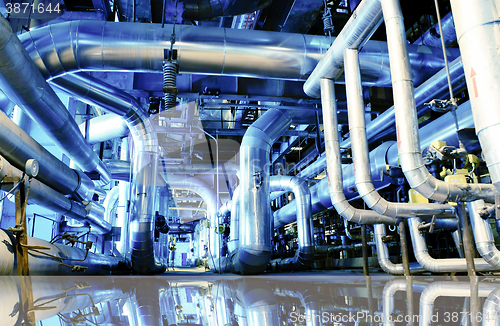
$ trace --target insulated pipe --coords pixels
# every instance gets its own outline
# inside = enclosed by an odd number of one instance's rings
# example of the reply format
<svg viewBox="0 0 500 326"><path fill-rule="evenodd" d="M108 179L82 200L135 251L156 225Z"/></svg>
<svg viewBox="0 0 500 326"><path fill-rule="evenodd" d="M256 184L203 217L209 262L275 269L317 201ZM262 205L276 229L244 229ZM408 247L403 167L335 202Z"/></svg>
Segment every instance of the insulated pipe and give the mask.
<svg viewBox="0 0 500 326"><path fill-rule="evenodd" d="M108 184L110 180L109 175L103 163L82 136L72 116L41 74L17 37L13 32L8 21L2 16L0 20L0 84L3 90L10 99L22 107L40 126L51 138L54 143L76 163L79 167L88 172L96 171L100 174L102 183Z"/></svg>
<svg viewBox="0 0 500 326"><path fill-rule="evenodd" d="M117 160L106 160L104 161L110 173L113 180L125 181L130 182L131 172L131 162L129 161Z"/></svg>
<svg viewBox="0 0 500 326"><path fill-rule="evenodd" d="M498 49L500 42L497 37L500 30L500 10L498 1L485 0L480 3L471 3L470 1L454 0L451 3L455 19L458 41L463 61L467 85L469 92L477 135L490 173L491 179L498 192L500 192L500 151L497 143L500 132L500 110L497 109L500 98L498 90L500 86L500 56Z"/></svg>
<svg viewBox="0 0 500 326"><path fill-rule="evenodd" d="M233 266L236 271L243 274L253 274L262 272L266 269L270 259L272 250L272 237L273 229L271 208L269 204L270 200L269 182L270 174L270 153L273 143L291 126L292 118L286 110L270 109L254 122L246 131L240 147L240 193L239 247L233 259Z"/></svg>
<svg viewBox="0 0 500 326"><path fill-rule="evenodd" d="M497 325L500 320L500 287L498 287L490 293L484 303L482 313L483 321L482 325L487 326L493 326Z"/></svg>
<svg viewBox="0 0 500 326"><path fill-rule="evenodd" d="M47 241L35 238L28 237L28 245L33 246L41 246L51 248L47 250L41 249L36 250L61 258L61 260L49 257L34 251L29 251L29 269L30 275L84 275L107 274L111 272L117 271L120 260L116 257L88 252L87 256L85 259L86 251L85 250L56 243L52 244ZM17 259L15 251L16 241L13 235L3 230L0 230L0 275L17 275ZM80 272L69 267L61 265L61 262L71 266L76 265L88 268ZM78 261L67 260L69 259L77 259Z"/></svg>
<svg viewBox="0 0 500 326"><path fill-rule="evenodd" d="M128 135L129 131L128 127L125 121L122 116L115 114L106 114L104 115L98 116L80 124L79 127L80 131L90 144L94 144L117 138L122 138ZM86 135L86 125L89 124L89 133L90 134Z"/></svg>
<svg viewBox="0 0 500 326"><path fill-rule="evenodd" d="M51 25L35 29L20 35L26 49L46 79L56 78L64 74L82 70L109 70L151 72L161 72L164 55L164 49L169 47L173 25L150 24L120 23L83 20ZM201 26L176 25L176 41L173 49L178 51L178 60L180 73L210 74L293 80L305 80L317 64L319 59L327 50L330 44L330 38L321 36L270 32L266 31L226 29ZM390 86L390 81L386 42L369 41L361 52L363 79L366 85ZM422 81L443 67L440 49L407 45L412 53L413 73ZM450 50L453 59L458 55L458 51Z"/></svg>
<svg viewBox="0 0 500 326"><path fill-rule="evenodd" d="M479 213L484 210L486 206L483 200L476 200L478 201L471 202L467 204L469 211L470 220L473 232L477 250L483 259L495 268L500 269L500 252L496 247L490 223L488 213L484 219Z"/></svg>
<svg viewBox="0 0 500 326"><path fill-rule="evenodd" d="M238 249L239 243L239 217L240 211L239 209L241 198L240 186L238 186L233 193L233 197L231 203L231 213L230 211L231 216L230 231L228 243L227 245L229 254L231 255Z"/></svg>
<svg viewBox="0 0 500 326"><path fill-rule="evenodd" d="M359 64L358 53L357 49L346 49L344 55L344 59L346 82L346 91L348 111L349 128L352 144L352 153L356 186L357 190L367 206L382 215L393 217L435 216L454 216L454 210L450 205L433 203L424 204L414 203L398 203L390 202L383 198L375 189L372 180L370 165L368 142L366 137L365 114Z"/></svg>
<svg viewBox="0 0 500 326"><path fill-rule="evenodd" d="M262 9L270 4L271 0L183 0L182 2L184 6L183 18L187 20L210 20L217 17L224 16L232 16L241 15L254 12L258 10Z"/></svg>
<svg viewBox="0 0 500 326"><path fill-rule="evenodd" d="M320 79L325 78L336 79L342 74L343 58L343 53L346 48L357 49L362 48L383 21L381 4L380 6L380 0L362 0L347 22L340 33L304 84L303 88L305 93L309 96L314 97L319 97L321 93L320 88Z"/></svg>
<svg viewBox="0 0 500 326"><path fill-rule="evenodd" d="M331 202L340 215L349 221L362 224L376 224L380 223L396 225L397 219L381 215L371 210L363 210L355 208L345 199L342 176L342 168L338 134L337 111L333 79L321 79L321 95L325 143L325 148L327 160L327 175Z"/></svg>
<svg viewBox="0 0 500 326"><path fill-rule="evenodd" d="M36 178L62 194L67 195L75 193L84 201L91 201L94 191L94 185L88 176L81 172L70 168L54 156L43 147L18 126L2 112L0 112L0 151L3 157L9 161L16 168L24 171L27 159L35 159L39 164L39 172Z"/></svg>
<svg viewBox="0 0 500 326"><path fill-rule="evenodd" d="M427 198L433 199L442 202L451 201L455 202L464 201L471 201L479 199L484 199L489 202L494 202L494 198L497 193L493 185L475 184L446 183L433 177L428 171L424 164L420 148L418 125L418 120L414 97L412 77L406 44L406 38L403 19L399 2L395 0L381 0L387 35L395 106L399 159L404 173L411 187Z"/></svg>
<svg viewBox="0 0 500 326"><path fill-rule="evenodd" d="M376 246L378 262L382 269L387 273L394 275L403 275L404 273L403 264L395 264L391 262L389 258L389 254L388 245L382 241L386 234L386 226L383 224L374 224L374 235ZM426 271L419 263L415 262L416 263L410 263L410 271L413 273L420 273Z"/></svg>
<svg viewBox="0 0 500 326"><path fill-rule="evenodd" d="M121 116L126 122L134 142L132 178L131 186L135 189L132 194L131 205L135 210L130 216L129 223L132 255L131 257L133 269L142 274L152 274L160 272L164 265L156 261L153 246L153 232L154 216L157 192L156 183L159 153L157 136L152 123L134 97L120 90L84 73L78 74L69 74L51 82L60 88L84 102L101 107L106 110Z"/></svg>
<svg viewBox="0 0 500 326"><path fill-rule="evenodd" d="M450 272L467 272L467 266L465 258L457 258L435 259L429 255L425 238L423 234L418 230L418 226L421 222L421 218L409 218L408 223L410 231L414 253L416 259L424 269L433 272L441 273ZM475 258L474 261L475 267L477 271L491 271L496 269L481 258Z"/></svg>
<svg viewBox="0 0 500 326"><path fill-rule="evenodd" d="M295 202L297 206L297 223L298 243L299 247L293 260L293 264L307 265L308 263L312 261L315 252L314 247L313 225L311 203L311 194L307 182L303 179L291 176L283 176L272 176L270 179L269 191L289 191L293 192L295 198Z"/></svg>
<svg viewBox="0 0 500 326"><path fill-rule="evenodd" d="M117 225L116 224L113 220L113 216L111 215L112 213L116 214L116 210L114 210L117 205L119 198L119 187L115 185L108 193L105 198L103 205L104 209L105 209L104 220L113 225Z"/></svg>
<svg viewBox="0 0 500 326"><path fill-rule="evenodd" d="M63 195L37 180L32 178L30 186L26 176L23 182L23 186L27 189L29 184L30 190L28 200L28 204L35 204L46 208L66 216L77 220L85 224L89 224L94 232L101 234L108 233L111 229L111 225L104 221L104 212L99 204L92 202L86 206L79 202L74 201L67 198ZM23 173L14 167L0 155L0 181L7 177L22 177ZM1 186L1 190L8 191L12 188L12 184L5 184Z"/></svg>
<svg viewBox="0 0 500 326"><path fill-rule="evenodd" d="M32 120L31 119L20 107L16 106L15 105L14 110L12 116L12 120L15 124L29 135L31 128L31 124Z"/></svg>
<svg viewBox="0 0 500 326"><path fill-rule="evenodd" d="M456 41L457 37L452 12L450 12L442 18L441 21L443 35L439 35L439 24L437 23L434 25L414 42L413 44L424 45L441 48L442 47L441 38L444 38L445 44L447 47L451 45Z"/></svg>

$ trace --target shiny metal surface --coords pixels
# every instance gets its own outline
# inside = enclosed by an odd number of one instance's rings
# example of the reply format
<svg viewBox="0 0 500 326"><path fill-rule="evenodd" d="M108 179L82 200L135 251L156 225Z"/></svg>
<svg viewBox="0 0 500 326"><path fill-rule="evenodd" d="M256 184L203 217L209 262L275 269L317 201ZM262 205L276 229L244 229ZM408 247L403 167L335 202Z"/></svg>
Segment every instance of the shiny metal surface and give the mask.
<svg viewBox="0 0 500 326"><path fill-rule="evenodd" d="M389 253L388 244L384 243L383 239L386 235L386 226L383 224L374 224L374 239L376 244L377 256L380 267L387 273L394 275L403 275L404 273L403 264L401 263L396 264L391 262L389 258ZM417 273L425 271L419 263L415 262L416 263L410 263L410 272Z"/></svg>
<svg viewBox="0 0 500 326"><path fill-rule="evenodd" d="M270 152L273 144L291 125L292 119L286 110L270 109L254 122L247 130L241 144L240 151L240 187L239 244L238 250L233 258L233 266L237 272L246 274L251 273L259 273L265 270L270 259L272 246L271 241L273 231L271 217L269 182L270 172Z"/></svg>
<svg viewBox="0 0 500 326"><path fill-rule="evenodd" d="M104 160L105 163L110 172L111 176L113 180L125 181L129 182L130 181L131 173L131 162L129 161L115 160Z"/></svg>
<svg viewBox="0 0 500 326"><path fill-rule="evenodd" d="M15 106L12 114L12 120L17 126L23 130L28 134L30 133L32 119L20 108L21 107Z"/></svg>
<svg viewBox="0 0 500 326"><path fill-rule="evenodd" d="M253 12L261 9L267 6L272 1L268 0L263 1L261 0L185 0L180 2L184 5L184 11L182 15L184 19L201 20L209 20L216 17L223 16L231 16L240 15Z"/></svg>
<svg viewBox="0 0 500 326"><path fill-rule="evenodd" d="M230 215L231 213L230 228L230 232L228 242L227 244L229 253L231 255L238 249L239 243L239 230L240 212L239 207L241 199L241 194L239 185L233 192L233 198L231 202L231 208Z"/></svg>
<svg viewBox="0 0 500 326"><path fill-rule="evenodd" d="M90 144L94 144L102 142L116 138L122 138L128 135L129 131L128 127L124 119L120 116L116 114L105 114L91 119L79 125L80 131ZM89 135L86 135L86 124L89 123Z"/></svg>
<svg viewBox="0 0 500 326"><path fill-rule="evenodd" d="M500 269L500 252L496 246L490 222L489 215L485 218L481 217L480 213L486 206L483 200L479 200L467 203L469 210L469 216L477 250L483 259L495 268Z"/></svg>
<svg viewBox="0 0 500 326"><path fill-rule="evenodd" d="M129 234L128 213L130 193L130 182L120 181L118 182L119 192L119 197L117 211L117 215L116 226L121 228L120 237L120 241L115 242L117 250L125 257L130 260L129 243ZM120 159L123 161L127 161L130 159L129 154L128 138L124 138L121 143L120 150Z"/></svg>
<svg viewBox="0 0 500 326"><path fill-rule="evenodd" d="M11 116L11 115L13 112L16 104L9 99L1 89L0 91L0 111L4 112L7 116Z"/></svg>
<svg viewBox="0 0 500 326"><path fill-rule="evenodd" d="M51 258L33 251L30 252L29 259L30 275L92 275L101 274L105 275L117 270L120 260L116 257L89 252L85 260L85 251L79 248L67 246L59 243L52 244L47 241L35 238L28 237L28 245L35 246L41 246L51 248L42 252L63 258L60 260ZM3 230L0 230L0 237L2 244L0 247L1 264L0 275L16 275L16 255L12 249L16 246L15 237ZM61 265L61 262L72 266L77 265L87 267L83 272L76 271L69 267ZM66 258L79 259L82 261L76 261L66 260Z"/></svg>
<svg viewBox="0 0 500 326"><path fill-rule="evenodd" d="M355 167L354 172L357 190L367 206L382 215L393 217L435 216L454 216L455 213L453 207L447 204L430 203L426 204L401 203L389 202L376 191L372 181L371 168L365 122L365 111L359 66L358 53L357 49L346 49L344 55L344 63L346 79L346 88L348 112L349 128L352 144L352 153L353 163Z"/></svg>
<svg viewBox="0 0 500 326"><path fill-rule="evenodd" d="M97 229L99 233L105 234L110 232L112 228L112 224L105 220L105 210L103 206L96 202L93 201L86 205L85 210L87 211L86 220L91 226L91 231L94 232L94 229Z"/></svg>
<svg viewBox="0 0 500 326"><path fill-rule="evenodd" d="M123 118L129 128L134 144L132 171L132 186L134 190L131 200L132 213L129 217L129 221L132 243L131 247L132 253L132 263L134 270L143 274L150 274L162 270L162 266L155 261L152 237L157 188L156 184L159 152L157 135L151 122L138 102L130 95L84 73L66 75L51 82L67 92L77 97L82 101L92 105L96 105Z"/></svg>
<svg viewBox="0 0 500 326"><path fill-rule="evenodd" d="M39 173L36 178L59 192L63 194L71 194L76 192L83 200L87 201L92 198L94 186L86 174L80 174L76 171L71 169L55 157L18 126L2 112L0 112L0 152L12 165L21 170L25 169L25 162L29 159L33 159L37 160L40 166Z"/></svg>
<svg viewBox="0 0 500 326"><path fill-rule="evenodd" d="M430 256L427 249L427 244L423 234L418 229L418 225L423 221L419 218L409 218L408 221L409 230L411 235L412 243L415 257L422 267L428 271L441 273L446 272L466 272L467 270L466 262L465 258L450 258L436 259ZM475 258L474 261L475 267L477 271L491 271L495 269L482 258Z"/></svg>
<svg viewBox="0 0 500 326"><path fill-rule="evenodd" d="M162 71L163 51L168 46L172 30L172 25L167 25L162 29L160 24L147 24L119 23L82 20L47 26L35 29L20 36L25 47L35 63L46 79L56 78L64 74L82 70L109 70L145 72ZM177 25L174 48L179 54L178 62L181 73L217 74L248 77L294 80L305 80L311 73L321 57L328 49L330 42L328 37L250 30L243 30ZM390 77L387 55L387 48L384 42L373 41L367 43L361 54L363 77L367 85L390 86ZM443 67L439 49L409 45L414 75L422 81ZM453 59L458 55L458 51L449 50Z"/></svg>
<svg viewBox="0 0 500 326"><path fill-rule="evenodd" d="M303 179L295 177L278 175L278 176L270 176L269 191L289 191L293 192L295 198L297 227L297 236L299 248L298 249L293 260L293 264L297 264L306 265L311 262L314 256L314 246L313 225L311 203L311 194L307 182Z"/></svg>
<svg viewBox="0 0 500 326"><path fill-rule="evenodd" d="M86 172L96 171L100 173L104 182L109 181L103 163L81 135L73 118L32 61L17 37L12 31L6 19L1 16L0 21L0 57L3 63L0 69L0 85L7 96L27 112L51 138L53 142L79 166Z"/></svg>
<svg viewBox="0 0 500 326"><path fill-rule="evenodd" d="M376 224L380 223L393 224L397 224L397 219L381 215L373 211L357 209L350 204L345 197L344 192L342 176L342 168L338 134L337 114L334 85L332 79L321 79L321 96L323 112L323 120L325 140L325 148L327 160L327 168L328 186L332 204L340 215L346 219L352 222L364 224Z"/></svg>
<svg viewBox="0 0 500 326"><path fill-rule="evenodd" d="M441 20L443 35L439 35L439 28L438 23L434 25L413 43L414 44L431 46L441 48L441 37L443 37L445 41L445 46L450 46L457 38L452 12L451 12L444 16Z"/></svg>
<svg viewBox="0 0 500 326"><path fill-rule="evenodd" d="M103 206L105 211L104 218L105 221L113 225L116 225L116 220L115 222L114 217L117 213L115 208L118 204L119 196L119 186L115 186L108 192L103 203Z"/></svg>
<svg viewBox="0 0 500 326"><path fill-rule="evenodd" d="M488 318L484 320L483 325L486 326L492 326L497 325L500 320L500 287L497 287L495 290L491 291L484 303L482 313L483 316L488 316Z"/></svg>
<svg viewBox="0 0 500 326"><path fill-rule="evenodd" d="M382 0L382 4L386 26L393 84L393 90L395 107L399 158L401 166L410 186L427 198L443 202L450 201L456 202L461 201L472 201L478 199L483 199L492 202L496 193L494 186L482 184L468 184L446 183L433 177L424 165L421 153L419 140L418 119L415 104L412 78L406 45L406 36L404 30L404 24L399 3L393 0Z"/></svg>
<svg viewBox="0 0 500 326"><path fill-rule="evenodd" d="M499 60L500 56L497 49L500 44L497 36L500 31L500 14L497 1L488 0L474 5L467 1L453 0L451 4L455 19L458 41L463 60L464 68L477 134L490 174L491 179L496 188L497 192L500 192L500 151L498 145L498 137L500 133L500 110L496 109L500 99L500 95L498 91L500 84Z"/></svg>

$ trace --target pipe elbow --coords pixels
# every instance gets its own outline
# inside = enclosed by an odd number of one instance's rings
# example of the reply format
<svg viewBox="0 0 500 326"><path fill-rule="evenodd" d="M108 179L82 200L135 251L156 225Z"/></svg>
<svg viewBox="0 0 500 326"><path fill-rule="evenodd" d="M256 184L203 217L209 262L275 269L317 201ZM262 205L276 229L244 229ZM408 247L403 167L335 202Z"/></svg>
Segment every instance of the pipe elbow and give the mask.
<svg viewBox="0 0 500 326"><path fill-rule="evenodd" d="M264 272L267 268L271 257L271 253L269 248L262 248L254 246L240 246L237 251L232 260L233 264L233 270L238 273L246 275L253 274L258 274Z"/></svg>

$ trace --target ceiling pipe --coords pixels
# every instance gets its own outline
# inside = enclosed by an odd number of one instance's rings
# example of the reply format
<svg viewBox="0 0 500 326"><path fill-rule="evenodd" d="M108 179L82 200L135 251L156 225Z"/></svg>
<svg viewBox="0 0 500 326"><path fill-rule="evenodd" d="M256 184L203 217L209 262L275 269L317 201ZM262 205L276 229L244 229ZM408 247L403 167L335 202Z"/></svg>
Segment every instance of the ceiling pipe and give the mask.
<svg viewBox="0 0 500 326"><path fill-rule="evenodd" d="M307 266L313 260L315 252L311 203L311 194L307 182L303 179L297 178L297 177L277 175L278 176L271 176L269 188L270 191L290 191L294 194L296 206L297 206L296 213L298 241L298 248L294 257L291 262L292 265L300 267Z"/></svg>
<svg viewBox="0 0 500 326"><path fill-rule="evenodd" d="M54 143L73 161L86 172L96 171L100 174L102 183L106 184L110 182L109 174L102 162L82 136L72 116L38 70L16 35L12 30L8 21L2 16L0 20L0 82L2 89L11 100L16 103L30 115L51 138Z"/></svg>
<svg viewBox="0 0 500 326"><path fill-rule="evenodd" d="M384 216L370 210L356 209L345 199L342 176L342 169L341 158L338 135L337 110L336 106L334 84L332 79L321 79L321 95L325 141L325 148L327 160L327 173L329 189L332 204L340 215L349 221L362 224L377 224L381 223L394 225L398 222L396 218Z"/></svg>
<svg viewBox="0 0 500 326"><path fill-rule="evenodd" d="M466 258L452 258L436 259L430 256L425 238L418 228L418 225L423 222L420 218L414 217L416 218L409 218L408 223L415 257L418 263L425 269L431 272L441 273L450 272L466 272L467 270ZM489 264L482 258L475 258L474 261L475 267L477 271L490 271L497 270Z"/></svg>
<svg viewBox="0 0 500 326"><path fill-rule="evenodd" d="M496 246L489 219L490 216L488 212L484 201L482 200L467 203L469 210L469 215L477 250L483 259L495 268L500 269L500 252Z"/></svg>
<svg viewBox="0 0 500 326"><path fill-rule="evenodd" d="M121 116L126 122L134 142L132 173L132 186L134 190L130 199L132 211L129 217L129 223L131 244L131 254L132 266L135 271L142 274L151 274L162 272L164 266L155 259L153 244L153 229L157 190L156 185L159 153L157 136L151 121L146 115L140 105L134 97L120 90L84 73L78 74L69 74L51 82L64 91L91 105L95 105Z"/></svg>
<svg viewBox="0 0 500 326"><path fill-rule="evenodd" d="M183 18L189 20L210 20L217 17L224 16L235 16L253 12L264 8L270 4L272 0L185 0L180 1L184 6Z"/></svg>
<svg viewBox="0 0 500 326"><path fill-rule="evenodd" d="M266 269L271 257L272 247L271 241L273 229L271 208L269 204L270 200L269 182L270 174L270 153L273 143L291 126L292 118L286 110L271 109L267 111L248 128L242 141L240 149L240 195L239 246L232 260L235 271L244 274L254 274L262 272Z"/></svg>
<svg viewBox="0 0 500 326"><path fill-rule="evenodd" d="M404 269L402 263L396 264L391 262L389 258L389 253L388 244L384 243L383 239L386 235L386 226L383 224L374 224L374 239L376 244L376 248L378 261L380 266L386 273L394 275L404 275ZM420 273L426 270L417 262L413 262L409 265L411 273Z"/></svg>
<svg viewBox="0 0 500 326"><path fill-rule="evenodd" d="M323 78L336 79L343 73L343 56L344 50L348 48L355 49L361 49L381 24L383 20L382 11L380 0L365 0L360 3L326 53L321 59L303 86L304 92L311 97L320 97L321 93L320 88L320 80Z"/></svg>
<svg viewBox="0 0 500 326"><path fill-rule="evenodd" d="M442 217L447 216L455 216L455 212L452 206L447 204L429 203L424 204L414 203L399 203L389 202L378 193L373 185L370 164L368 143L366 135L365 116L365 112L363 98L363 91L361 83L359 65L358 53L357 49L346 49L344 55L344 60L346 80L346 93L348 104L348 111L349 131L351 136L352 146L352 154L356 187L360 195L369 208L382 215L393 217L436 216Z"/></svg>
<svg viewBox="0 0 500 326"><path fill-rule="evenodd" d="M120 258L87 252L83 249L72 247L57 243L51 243L47 241L31 237L28 237L28 246L42 246L50 249L37 249L40 251L61 258L57 259L29 250L28 261L29 259L29 272L31 276L42 275L93 275L100 274L105 275L117 271L121 262ZM15 250L16 246L16 238L10 233L4 230L0 230L0 275L17 275L17 264L18 258ZM82 271L74 270L70 267L64 266L60 263L63 263L72 266L77 265L87 268Z"/></svg>
<svg viewBox="0 0 500 326"><path fill-rule="evenodd" d="M456 41L457 37L452 12L450 12L442 18L441 21L443 35L439 35L439 24L437 23L434 25L413 43L413 44L430 46L440 48L442 47L441 38L444 38L445 44L447 47L451 45Z"/></svg>
<svg viewBox="0 0 500 326"><path fill-rule="evenodd" d="M20 36L26 49L46 79L51 79L76 71L106 70L148 72L161 72L163 68L164 50L170 46L165 40L169 40L172 32L173 25L150 24L118 23L99 21L72 21L34 29ZM173 49L178 51L179 73L213 74L261 78L294 80L305 80L329 47L330 41L328 37L310 35L241 30L183 25L176 25L176 41ZM361 66L365 85L391 86L386 42L369 41L361 52ZM409 45L414 76L423 81L444 66L440 49ZM453 59L458 56L459 52L449 49Z"/></svg>
<svg viewBox="0 0 500 326"><path fill-rule="evenodd" d="M76 194L84 201L91 201L94 191L94 184L87 175L80 171L71 169L61 161L54 156L43 147L18 126L2 112L0 112L0 154L18 169L24 171L27 159L35 159L39 164L39 174L35 177L55 190L65 195Z"/></svg>
<svg viewBox="0 0 500 326"><path fill-rule="evenodd" d="M100 234L105 234L111 231L111 225L104 221L104 212L101 205L91 202L85 206L82 203L71 200L53 189L42 183L36 179L32 179L30 184L27 177L24 177L23 186L27 189L29 184L30 190L28 200L28 204L35 204L71 218L91 226L91 231ZM21 178L24 174L12 165L0 155L0 181L7 177L16 177ZM12 188L12 184L5 184L1 186L1 190L8 191Z"/></svg>
<svg viewBox="0 0 500 326"><path fill-rule="evenodd" d="M486 0L479 3L472 3L468 1L452 0L451 4L455 19L458 41L463 60L465 74L470 97L476 130L486 163L488 167L493 185L500 193L500 152L498 144L498 140L500 133L500 110L497 109L500 98L498 90L500 86L500 56L498 49L500 42L497 38L500 28L500 9L497 1Z"/></svg>
<svg viewBox="0 0 500 326"><path fill-rule="evenodd" d="M433 177L428 171L423 161L420 146L417 114L414 97L412 77L406 44L406 38L403 19L399 3L395 0L382 0L382 4L387 35L393 88L399 157L403 172L410 186L427 198L443 202L473 201L479 199L484 199L489 202L494 202L497 193L493 185L485 184L472 184L446 183Z"/></svg>
<svg viewBox="0 0 500 326"><path fill-rule="evenodd" d="M122 116L115 114L106 114L104 115L98 116L90 119L80 124L79 127L81 133L91 145L102 142L110 140L117 138L123 138L129 134L129 130L125 120L124 120ZM89 129L88 136L86 133L87 124L89 124Z"/></svg>

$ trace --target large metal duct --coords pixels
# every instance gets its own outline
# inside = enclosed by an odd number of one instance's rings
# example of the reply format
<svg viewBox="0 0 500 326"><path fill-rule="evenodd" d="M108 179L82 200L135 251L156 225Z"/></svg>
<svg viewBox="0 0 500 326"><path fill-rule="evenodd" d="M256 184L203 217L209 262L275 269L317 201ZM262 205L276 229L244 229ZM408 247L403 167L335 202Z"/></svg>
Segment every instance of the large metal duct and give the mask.
<svg viewBox="0 0 500 326"><path fill-rule="evenodd" d="M11 116L11 115L13 112L16 104L10 100L0 88L0 111L4 112L7 116Z"/></svg>
<svg viewBox="0 0 500 326"><path fill-rule="evenodd" d="M16 106L15 105L12 116L12 121L20 128L28 134L30 133L32 120L31 119L20 107Z"/></svg>
<svg viewBox="0 0 500 326"><path fill-rule="evenodd" d="M272 249L271 239L273 230L271 209L269 204L270 200L269 182L270 174L270 153L273 143L291 126L292 118L285 110L271 109L267 111L248 128L242 141L240 149L240 195L239 246L233 259L233 266L236 271L243 274L253 274L263 272L266 268L270 260Z"/></svg>
<svg viewBox="0 0 500 326"><path fill-rule="evenodd" d="M90 104L99 106L106 110L121 116L126 122L134 142L132 173L132 186L134 190L130 199L132 212L129 216L129 223L132 257L132 266L134 270L142 274L150 274L159 272L163 269L163 265L155 261L153 242L153 225L157 191L156 186L158 159L158 138L151 121L145 114L139 103L130 95L122 91L86 74L81 73L76 75L66 75L52 82L67 92Z"/></svg>
<svg viewBox="0 0 500 326"><path fill-rule="evenodd" d="M381 223L390 224L397 224L397 218L384 216L370 210L356 209L345 199L342 176L342 168L338 134L337 111L333 79L321 79L321 95L325 141L325 148L327 160L327 173L329 189L332 204L340 215L349 221L362 224L377 224Z"/></svg>
<svg viewBox="0 0 500 326"><path fill-rule="evenodd" d="M291 176L272 176L270 179L269 191L290 191L294 194L297 207L297 223L298 243L299 247L292 261L293 265L306 265L313 260L315 251L314 244L313 227L311 203L311 194L307 182L303 179Z"/></svg>
<svg viewBox="0 0 500 326"><path fill-rule="evenodd" d="M366 136L365 113L363 98L363 91L361 83L359 66L358 53L358 49L346 49L344 57L345 61L346 88L348 112L349 128L352 144L352 154L356 184L356 187L360 195L369 208L382 215L393 217L435 216L455 216L454 208L447 204L429 203L425 204L415 203L399 203L389 202L376 191L372 181L371 168L369 157L368 141Z"/></svg>
<svg viewBox="0 0 500 326"><path fill-rule="evenodd" d="M386 235L386 226L383 224L374 224L374 238L376 246L377 254L378 261L381 268L387 273L394 275L404 275L404 268L402 263L396 264L391 262L389 258L389 253L388 244L384 243L383 239ZM409 265L411 273L420 273L426 270L417 262L413 263L413 262Z"/></svg>
<svg viewBox="0 0 500 326"><path fill-rule="evenodd" d="M483 200L478 200L467 204L469 209L469 215L477 250L483 259L495 268L500 269L500 252L495 244L494 238L490 224L489 216L487 209ZM480 216L484 213L484 217Z"/></svg>
<svg viewBox="0 0 500 326"><path fill-rule="evenodd" d="M444 16L441 20L442 29L443 35L440 35L439 27L438 22L434 25L427 31L418 38L413 44L424 45L441 48L442 47L441 38L444 38L445 46L450 46L456 41L457 37L452 12L451 12Z"/></svg>
<svg viewBox="0 0 500 326"><path fill-rule="evenodd" d="M418 225L423 221L419 218L409 218L408 222L415 258L423 268L431 272L443 273L448 272L467 272L467 264L465 258L452 258L436 259L430 256L425 238L418 228ZM495 269L482 258L475 258L474 261L475 267L477 271L491 271Z"/></svg>
<svg viewBox="0 0 500 326"><path fill-rule="evenodd" d="M121 259L116 257L88 252L87 258L85 250L56 243L52 244L47 241L35 238L28 237L28 245L33 246L40 246L49 248L49 250L41 249L36 250L61 258L60 260L32 251L29 252L29 269L30 275L84 275L109 274L117 270ZM16 243L15 237L10 233L0 229L0 275L17 275L17 259L15 251ZM70 267L64 266L61 263L73 266L76 265L88 268L83 271L79 271Z"/></svg>
<svg viewBox="0 0 500 326"><path fill-rule="evenodd" d="M482 316L488 316L484 320L482 325L487 326L494 326L498 324L500 320L500 287L498 287L490 293L484 303L482 312Z"/></svg>
<svg viewBox="0 0 500 326"><path fill-rule="evenodd" d="M0 153L16 168L24 171L27 159L35 159L39 164L39 172L36 178L62 194L67 195L75 193L84 201L91 201L94 191L94 185L88 176L81 172L70 168L54 156L43 147L18 126L2 112L0 112Z"/></svg>
<svg viewBox="0 0 500 326"><path fill-rule="evenodd" d="M419 140L418 120L414 97L412 77L406 44L406 38L400 4L395 0L382 0L382 5L387 34L395 108L399 157L402 169L410 186L427 198L433 199L442 202L451 201L455 202L462 201L471 201L479 199L484 199L489 202L494 202L494 198L497 193L493 185L448 183L438 180L429 173L423 162Z"/></svg>
<svg viewBox="0 0 500 326"><path fill-rule="evenodd" d="M66 23L51 25L32 30L20 36L26 49L46 80L68 73L83 70L108 70L150 72L161 72L164 55L164 49L169 47L169 40L172 33L172 25L165 25L126 23L118 23L99 21L72 21ZM322 36L280 33L250 30L243 30L177 25L174 49L178 51L178 60L180 73L210 74L293 80L305 80L329 47L330 39ZM390 78L386 42L371 41L367 43L361 53L361 66L365 85L390 86ZM407 45L411 53L413 72L415 78L423 81L444 66L440 49ZM459 55L458 51L450 50L453 59Z"/></svg>
<svg viewBox="0 0 500 326"><path fill-rule="evenodd" d="M109 175L103 163L82 136L72 116L41 74L20 42L15 33L13 33L8 21L2 16L0 20L0 83L2 89L11 100L23 108L40 126L51 138L53 142L81 168L87 172L97 171L100 175L102 183L110 183Z"/></svg>
<svg viewBox="0 0 500 326"><path fill-rule="evenodd" d="M119 187L115 186L108 192L103 203L103 206L105 210L104 220L113 225L116 225L116 222L113 221L113 216L115 216L111 214L116 214L116 208L119 198Z"/></svg>
<svg viewBox="0 0 500 326"><path fill-rule="evenodd" d="M304 84L303 88L305 93L309 96L314 97L320 97L321 93L320 88L320 80L323 78L336 79L342 74L344 50L348 48L355 49L361 49L380 25L383 20L380 0L363 0L358 6L333 43Z"/></svg>
<svg viewBox="0 0 500 326"><path fill-rule="evenodd" d="M79 202L74 201L67 198L63 195L53 189L42 183L36 179L31 179L30 190L28 200L28 204L35 204L49 209L55 212L77 220L85 224L89 224L93 232L103 234L110 232L112 228L110 224L104 221L104 211L101 205L91 202L86 206ZM19 170L11 165L7 160L0 156L0 181L7 177L22 177L23 173ZM12 184L2 184L0 190L8 191L12 188ZM22 185L27 189L29 182L26 176Z"/></svg>
<svg viewBox="0 0 500 326"><path fill-rule="evenodd" d="M123 138L129 134L129 130L125 120L124 120L122 116L115 114L107 114L95 117L79 125L80 131L90 144L94 144L117 138ZM86 133L87 127L87 123L89 125L88 132L88 136Z"/></svg>
<svg viewBox="0 0 500 326"><path fill-rule="evenodd" d="M190 20L210 20L210 19L222 16L231 16L240 15L253 12L262 9L270 4L272 0L183 0L184 7L183 18Z"/></svg>
<svg viewBox="0 0 500 326"><path fill-rule="evenodd" d="M479 3L473 3L469 1L453 0L451 4L455 19L459 46L461 51L472 108L476 130L486 163L490 172L491 179L498 192L500 192L500 151L498 145L498 140L500 133L500 112L497 108L500 100L500 94L498 90L500 86L500 56L498 49L500 42L497 36L500 31L500 10L498 1L485 0Z"/></svg>

